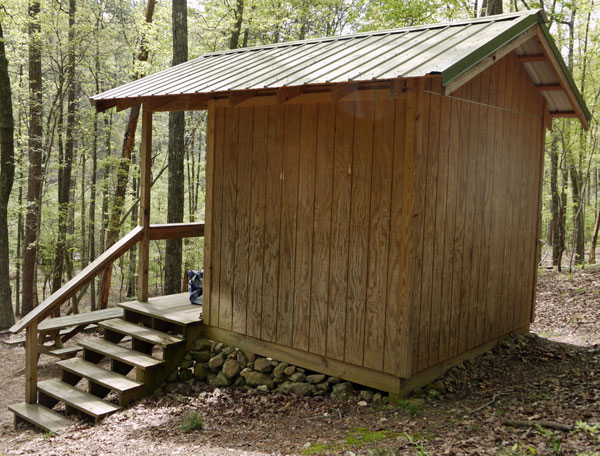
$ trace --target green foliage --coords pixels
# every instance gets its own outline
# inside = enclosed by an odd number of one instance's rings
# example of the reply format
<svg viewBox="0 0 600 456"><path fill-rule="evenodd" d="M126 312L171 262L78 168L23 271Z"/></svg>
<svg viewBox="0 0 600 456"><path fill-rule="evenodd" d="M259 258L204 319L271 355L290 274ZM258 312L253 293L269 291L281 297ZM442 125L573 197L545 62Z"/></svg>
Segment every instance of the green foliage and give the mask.
<svg viewBox="0 0 600 456"><path fill-rule="evenodd" d="M187 412L182 418L181 422L179 427L181 431L185 432L189 432L203 429L203 418L198 412L194 411Z"/></svg>

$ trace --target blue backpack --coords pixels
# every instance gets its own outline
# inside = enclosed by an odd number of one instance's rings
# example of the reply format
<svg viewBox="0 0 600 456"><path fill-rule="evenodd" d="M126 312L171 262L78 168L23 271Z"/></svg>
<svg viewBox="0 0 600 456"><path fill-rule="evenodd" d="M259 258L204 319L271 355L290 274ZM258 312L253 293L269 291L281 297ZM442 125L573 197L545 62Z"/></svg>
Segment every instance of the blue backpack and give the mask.
<svg viewBox="0 0 600 456"><path fill-rule="evenodd" d="M204 273L203 269L199 271L193 270L188 271L189 284L190 296L190 301L192 304L201 305L203 304L203 277Z"/></svg>

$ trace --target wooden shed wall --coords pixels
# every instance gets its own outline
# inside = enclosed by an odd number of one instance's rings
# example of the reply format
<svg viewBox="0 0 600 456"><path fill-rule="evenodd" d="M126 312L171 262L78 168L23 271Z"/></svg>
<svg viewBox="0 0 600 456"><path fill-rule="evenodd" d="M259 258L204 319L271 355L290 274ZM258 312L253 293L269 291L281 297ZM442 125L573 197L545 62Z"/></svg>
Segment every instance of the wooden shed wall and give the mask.
<svg viewBox="0 0 600 456"><path fill-rule="evenodd" d="M416 206L420 207L411 265L416 268L411 312L412 350L412 370L413 374L528 325L532 317L536 268L536 246L544 137L544 102L516 56L511 53L448 97L441 97L439 80L430 79L426 82L423 110L423 154L418 156Z"/></svg>
<svg viewBox="0 0 600 456"><path fill-rule="evenodd" d="M406 375L407 341L400 341L406 331L400 328L407 313L401 306L401 266L403 243L401 215L405 134L407 124L412 135L414 121L407 121L407 104L415 101L410 97L330 103L243 107L214 108L213 142L212 189L210 267L209 325L269 342L394 375Z"/></svg>

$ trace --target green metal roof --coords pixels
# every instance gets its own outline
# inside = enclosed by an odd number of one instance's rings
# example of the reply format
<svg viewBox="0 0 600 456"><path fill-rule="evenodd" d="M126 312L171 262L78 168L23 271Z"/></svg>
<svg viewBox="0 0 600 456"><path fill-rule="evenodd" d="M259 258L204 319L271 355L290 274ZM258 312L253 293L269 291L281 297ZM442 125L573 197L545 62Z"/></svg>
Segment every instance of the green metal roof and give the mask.
<svg viewBox="0 0 600 456"><path fill-rule="evenodd" d="M524 12L491 16L451 23L427 25L318 39L298 41L212 53L107 91L91 98L99 109L107 109L121 100L131 100L178 95L213 94L240 91L354 82L367 82L439 74L445 86L531 28L540 25L560 65L559 70L566 74L571 90L588 120L591 116L545 26L546 16L540 9ZM576 109L565 94L545 94L552 111L559 112ZM539 78L543 84L559 81L549 80L549 71L542 71L547 77ZM537 71L534 66L526 66L530 76ZM517 49L516 53L524 53L524 49Z"/></svg>

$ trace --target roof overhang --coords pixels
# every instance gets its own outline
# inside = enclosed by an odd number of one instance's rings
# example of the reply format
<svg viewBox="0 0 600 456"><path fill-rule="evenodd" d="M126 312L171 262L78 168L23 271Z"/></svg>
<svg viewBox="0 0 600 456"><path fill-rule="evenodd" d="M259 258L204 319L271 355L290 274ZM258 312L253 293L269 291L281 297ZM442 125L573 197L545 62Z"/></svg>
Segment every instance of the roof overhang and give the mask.
<svg viewBox="0 0 600 456"><path fill-rule="evenodd" d="M513 13L448 24L439 24L363 34L286 43L210 54L91 97L91 104L100 112L116 106L119 111L145 102L151 111L176 111L206 109L210 99L226 105L289 102L290 98L303 99L339 99L340 87L356 91L371 87L383 91L393 89L396 80L412 77L440 76L445 95L450 94L510 52L515 52L546 102L551 117L576 117L587 130L591 115L546 26L547 18L542 10ZM323 52L330 62L331 73L320 79L295 79L289 75L296 66L303 70L318 64ZM264 74L276 74L264 85L237 82L250 81L256 67ZM400 60L397 73L388 63L394 59ZM387 68L387 72L375 71L373 62ZM366 60L369 71L359 68ZM376 42L388 45L385 52ZM196 89L195 84L198 79L202 82ZM307 62L300 68L298 62ZM346 56L336 61L338 55Z"/></svg>

